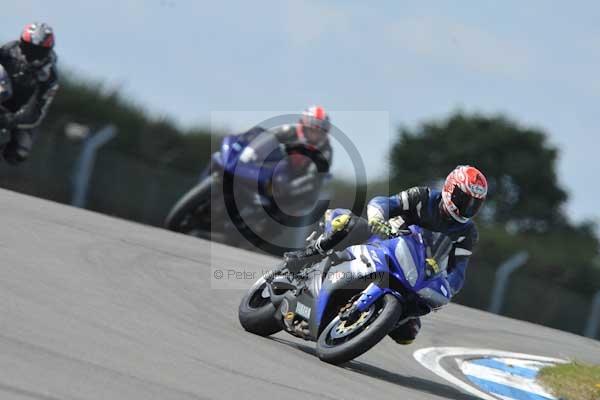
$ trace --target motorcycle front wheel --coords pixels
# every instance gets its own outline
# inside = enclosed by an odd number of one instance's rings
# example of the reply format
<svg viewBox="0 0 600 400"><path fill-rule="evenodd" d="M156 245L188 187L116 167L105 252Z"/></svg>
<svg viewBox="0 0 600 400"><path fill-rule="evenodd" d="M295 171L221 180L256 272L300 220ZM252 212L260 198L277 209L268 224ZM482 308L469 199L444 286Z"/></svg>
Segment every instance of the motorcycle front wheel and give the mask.
<svg viewBox="0 0 600 400"><path fill-rule="evenodd" d="M211 200L213 183L217 178L213 175L209 175L197 185L188 191L172 208L166 218L164 224L165 228L175 232L186 233L196 230L210 231L211 225Z"/></svg>
<svg viewBox="0 0 600 400"><path fill-rule="evenodd" d="M350 322L341 320L339 315L334 318L319 335L316 347L318 358L325 362L337 365L351 360L361 355L377 344L392 330L402 314L402 306L396 297L391 294L386 294Z"/></svg>

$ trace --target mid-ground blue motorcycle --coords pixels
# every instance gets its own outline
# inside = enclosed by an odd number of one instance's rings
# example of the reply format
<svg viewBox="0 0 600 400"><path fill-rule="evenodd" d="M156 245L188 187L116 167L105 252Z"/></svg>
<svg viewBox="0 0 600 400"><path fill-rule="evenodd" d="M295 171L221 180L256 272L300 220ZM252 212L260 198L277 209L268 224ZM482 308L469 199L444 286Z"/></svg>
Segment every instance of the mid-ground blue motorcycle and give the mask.
<svg viewBox="0 0 600 400"><path fill-rule="evenodd" d="M317 174L316 169L301 176L291 176L286 151L274 136L258 126L241 135L232 135L224 137L219 151L213 154L197 185L188 191L172 208L165 221L165 227L170 230L202 237L220 240L232 245L239 246L243 244L241 235L258 247L269 242L269 238L278 235L277 227L288 222L290 214L282 211L281 206L285 205L289 209L296 210L303 218L308 214L305 210L309 210L310 215L321 214L324 210L318 208L312 209L321 190L330 175ZM285 248L265 249L273 254L280 254ZM285 193L278 197L278 190Z"/></svg>
<svg viewBox="0 0 600 400"><path fill-rule="evenodd" d="M239 305L239 321L246 331L262 336L268 336L284 330L293 335L315 342L318 357L327 363L338 364L352 360L370 349L407 318L408 307L416 302L430 311L437 309L450 302L451 294L446 271L426 258L426 248L420 227L411 226L409 231L396 233L393 237L383 240L373 236L366 244L351 246L343 251L334 253L320 262L293 273L282 266L259 279L249 290Z"/></svg>

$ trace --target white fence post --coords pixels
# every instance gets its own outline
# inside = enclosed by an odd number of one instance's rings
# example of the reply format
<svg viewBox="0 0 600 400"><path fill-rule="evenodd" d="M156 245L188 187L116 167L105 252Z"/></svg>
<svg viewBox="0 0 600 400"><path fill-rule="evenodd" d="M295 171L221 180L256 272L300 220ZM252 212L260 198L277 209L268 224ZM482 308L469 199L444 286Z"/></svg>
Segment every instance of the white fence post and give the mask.
<svg viewBox="0 0 600 400"><path fill-rule="evenodd" d="M489 312L498 314L503 306L504 296L510 275L518 268L524 265L528 258L528 253L524 251L514 255L502 264L498 269L496 273L494 288L493 288Z"/></svg>
<svg viewBox="0 0 600 400"><path fill-rule="evenodd" d="M584 331L584 335L591 338L595 338L598 333L598 327L600 323L600 290L596 292L593 298L589 318Z"/></svg>
<svg viewBox="0 0 600 400"><path fill-rule="evenodd" d="M77 162L74 168L73 177L74 175L73 193L71 205L83 208L85 204L88 186L95 160L95 156L99 148L113 138L116 134L116 129L113 125L108 125L86 140Z"/></svg>

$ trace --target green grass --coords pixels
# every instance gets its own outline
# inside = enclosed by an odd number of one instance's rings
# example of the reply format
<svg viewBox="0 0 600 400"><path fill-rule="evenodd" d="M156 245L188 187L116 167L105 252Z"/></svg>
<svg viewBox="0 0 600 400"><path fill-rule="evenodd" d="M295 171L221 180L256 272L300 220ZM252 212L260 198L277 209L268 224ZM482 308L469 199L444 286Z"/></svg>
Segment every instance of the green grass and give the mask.
<svg viewBox="0 0 600 400"><path fill-rule="evenodd" d="M600 366L594 366L576 362L543 368L538 375L538 380L555 396L560 399L569 400L600 400Z"/></svg>

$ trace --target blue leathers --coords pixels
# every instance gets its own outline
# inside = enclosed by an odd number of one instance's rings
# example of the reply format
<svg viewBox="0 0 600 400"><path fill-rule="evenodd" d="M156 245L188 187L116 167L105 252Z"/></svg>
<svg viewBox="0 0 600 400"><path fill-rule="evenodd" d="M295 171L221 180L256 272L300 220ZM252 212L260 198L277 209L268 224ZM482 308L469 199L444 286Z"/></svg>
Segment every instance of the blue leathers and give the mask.
<svg viewBox="0 0 600 400"><path fill-rule="evenodd" d="M354 244L359 244L369 239L372 233L384 234L391 225L396 229L402 229L410 225L418 225L424 229L423 236L427 246L427 256L432 264L446 269L453 296L461 289L464 283L467 264L478 237L477 230L473 222L459 223L444 212L441 206L441 193L425 187L414 187L388 197L375 197L369 202L367 210L368 221L352 214L350 210L340 209L329 210L325 213L321 235L303 250L285 254L285 261L290 270L297 269L316 261L333 251L342 249ZM389 335L392 339L401 344L409 344L416 338L421 326L419 316L426 314L428 310L420 307L417 300L405 313L405 317Z"/></svg>
<svg viewBox="0 0 600 400"><path fill-rule="evenodd" d="M389 197L375 197L369 202L367 211L369 222L372 226L374 221L389 221L398 226L417 225L425 229L424 238L428 246L428 257L434 259L439 266L447 268L449 282L454 295L461 289L464 283L466 270L468 262L478 238L477 229L473 222L459 223L446 214L440 207L441 193L426 187L414 187Z"/></svg>

